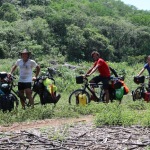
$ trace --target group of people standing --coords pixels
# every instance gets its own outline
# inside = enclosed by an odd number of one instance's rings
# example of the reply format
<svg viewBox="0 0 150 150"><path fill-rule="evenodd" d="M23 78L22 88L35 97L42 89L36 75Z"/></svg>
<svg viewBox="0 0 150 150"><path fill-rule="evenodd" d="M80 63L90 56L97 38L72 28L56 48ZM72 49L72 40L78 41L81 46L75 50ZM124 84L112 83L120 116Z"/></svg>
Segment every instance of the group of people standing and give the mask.
<svg viewBox="0 0 150 150"><path fill-rule="evenodd" d="M25 49L20 53L21 58L17 60L15 64L11 69L10 74L13 74L17 67L19 67L19 77L18 86L19 94L21 94L23 98L24 95L29 98L30 105L33 107L34 107L34 102L32 96L31 83L36 80L40 72L40 67L34 60L30 59L31 52L30 52ZM94 63L84 76L87 77L88 77L96 71L100 72L98 76L96 76L90 80L90 83L95 83L102 82L103 84L106 95L106 102L109 103L109 91L108 91L110 75L110 68L106 61L101 58L99 53L98 51L94 51L91 53L91 57L93 58ZM143 73L146 68L150 77L150 54L147 58L147 62L141 70L138 75L139 76ZM25 107L24 100L22 99L20 99L23 108ZM35 75L36 76L32 77L34 67L36 70ZM149 88L150 86L150 80L149 82Z"/></svg>

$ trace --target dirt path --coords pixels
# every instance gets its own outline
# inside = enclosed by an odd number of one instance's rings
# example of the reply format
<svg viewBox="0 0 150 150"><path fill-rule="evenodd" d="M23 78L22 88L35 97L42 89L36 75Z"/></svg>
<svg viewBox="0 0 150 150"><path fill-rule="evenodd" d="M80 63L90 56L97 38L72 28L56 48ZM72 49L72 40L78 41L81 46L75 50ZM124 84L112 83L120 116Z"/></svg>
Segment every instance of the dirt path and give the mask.
<svg viewBox="0 0 150 150"><path fill-rule="evenodd" d="M45 127L53 127L62 125L67 124L69 124L81 122L88 122L86 123L92 122L93 118L93 116L91 115L87 115L89 116L83 116L79 118L66 118L50 119L42 120L38 121L28 122L19 123L15 123L10 126L6 127L7 126L0 126L0 132L12 131L23 130L29 129L33 128L33 129Z"/></svg>

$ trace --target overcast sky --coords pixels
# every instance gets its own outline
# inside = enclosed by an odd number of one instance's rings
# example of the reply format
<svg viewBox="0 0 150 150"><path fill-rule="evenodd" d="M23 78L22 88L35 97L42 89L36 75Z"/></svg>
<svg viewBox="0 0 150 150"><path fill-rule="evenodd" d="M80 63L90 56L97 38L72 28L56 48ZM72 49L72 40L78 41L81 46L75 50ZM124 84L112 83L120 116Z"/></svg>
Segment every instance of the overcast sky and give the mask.
<svg viewBox="0 0 150 150"><path fill-rule="evenodd" d="M133 5L138 9L140 9L141 11L141 9L145 10L149 10L150 12L150 0L120 0L122 1L126 4Z"/></svg>

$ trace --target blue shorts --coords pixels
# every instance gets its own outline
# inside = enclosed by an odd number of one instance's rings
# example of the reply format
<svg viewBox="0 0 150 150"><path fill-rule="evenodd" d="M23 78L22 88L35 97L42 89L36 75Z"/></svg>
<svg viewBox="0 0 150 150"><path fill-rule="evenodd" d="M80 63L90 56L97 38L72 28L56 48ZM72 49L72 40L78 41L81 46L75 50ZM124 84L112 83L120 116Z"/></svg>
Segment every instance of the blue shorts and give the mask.
<svg viewBox="0 0 150 150"><path fill-rule="evenodd" d="M109 85L110 77L103 77L99 75L100 76L96 76L90 80L95 82L93 83L97 83L102 82L103 83L103 87L104 89L108 89L109 87Z"/></svg>

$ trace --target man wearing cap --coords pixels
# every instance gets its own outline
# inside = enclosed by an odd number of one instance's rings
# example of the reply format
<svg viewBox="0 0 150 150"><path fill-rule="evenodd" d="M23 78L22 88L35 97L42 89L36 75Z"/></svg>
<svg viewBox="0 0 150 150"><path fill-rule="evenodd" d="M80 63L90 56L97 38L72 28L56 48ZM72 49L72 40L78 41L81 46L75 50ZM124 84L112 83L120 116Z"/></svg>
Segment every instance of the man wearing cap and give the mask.
<svg viewBox="0 0 150 150"><path fill-rule="evenodd" d="M30 59L29 58L31 54L31 52L30 52L25 49L21 52L20 51L21 59L18 59L15 64L12 68L10 74L14 74L12 73L17 69L15 68L19 67L19 76L18 87L19 93L21 96L19 97L23 97L20 100L23 108L25 108L24 99L23 99L24 97L24 93L29 99L30 104L33 108L34 106L34 102L32 97L32 93L31 86L32 80L36 80L37 76L38 76L40 71L40 67L34 60ZM32 76L33 68L37 69L36 70L35 76L33 78Z"/></svg>

